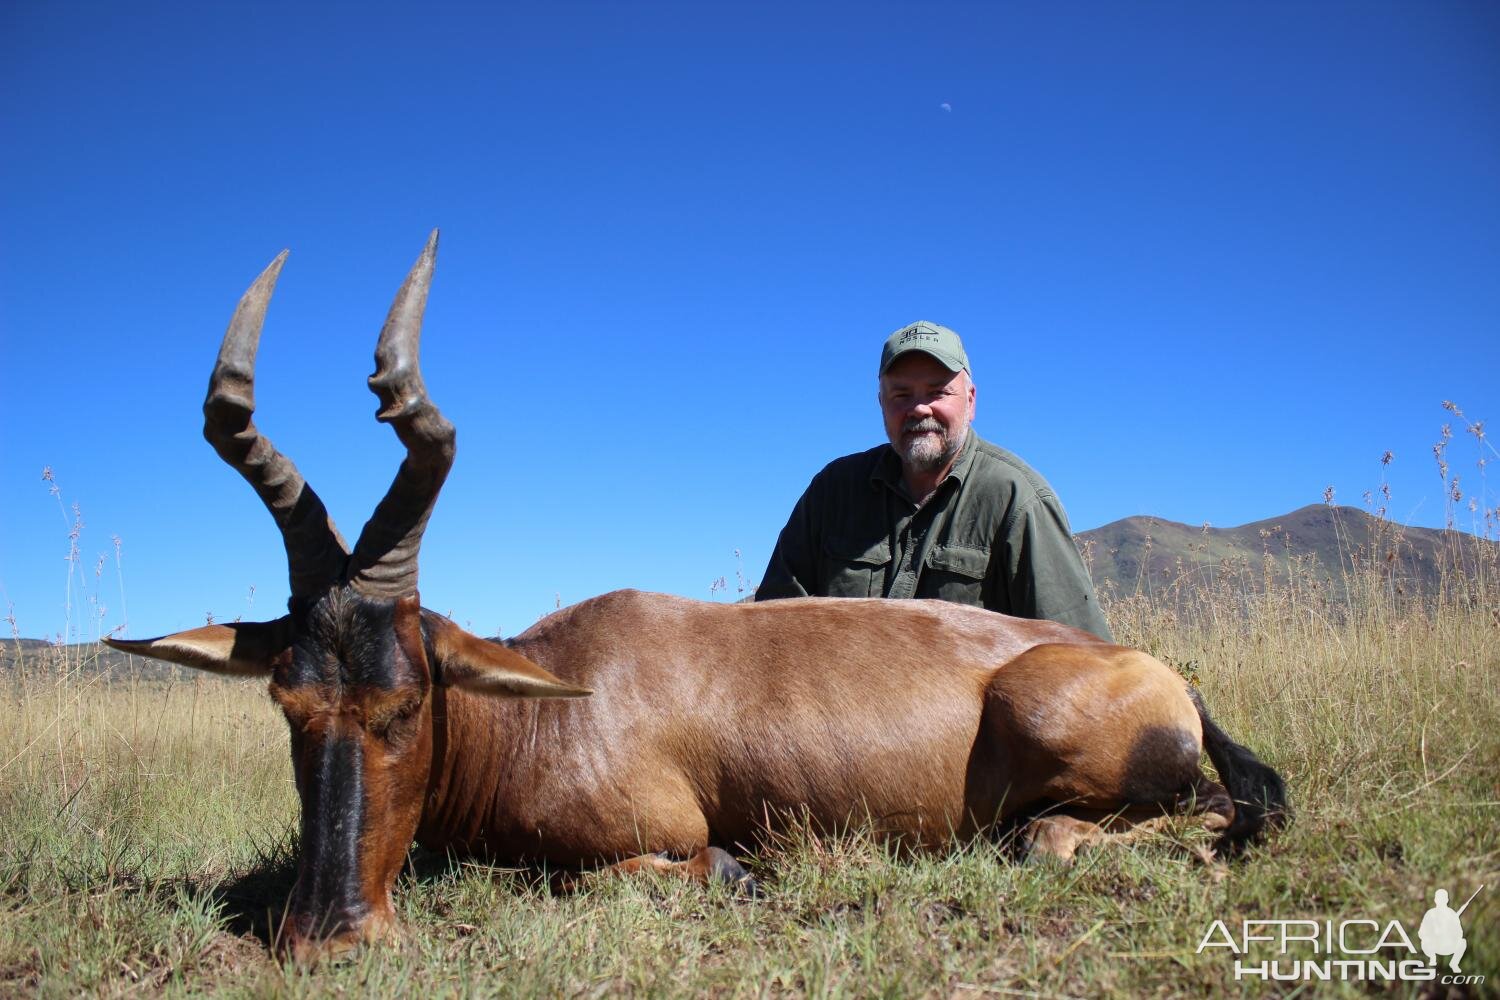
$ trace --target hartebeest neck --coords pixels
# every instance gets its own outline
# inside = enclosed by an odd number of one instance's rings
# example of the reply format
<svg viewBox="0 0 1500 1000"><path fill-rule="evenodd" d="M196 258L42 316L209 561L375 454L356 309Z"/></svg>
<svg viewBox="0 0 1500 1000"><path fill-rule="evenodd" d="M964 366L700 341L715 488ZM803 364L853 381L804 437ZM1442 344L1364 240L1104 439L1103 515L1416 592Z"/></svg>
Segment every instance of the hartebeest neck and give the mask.
<svg viewBox="0 0 1500 1000"><path fill-rule="evenodd" d="M492 842L508 820L505 814L525 805L527 791L535 784L532 769L537 765L538 711L548 703L529 699L496 699L473 694L460 689L440 685L434 688L432 700L432 754L426 793L415 839L424 847L435 851L452 850L485 854L510 854L511 845Z"/></svg>

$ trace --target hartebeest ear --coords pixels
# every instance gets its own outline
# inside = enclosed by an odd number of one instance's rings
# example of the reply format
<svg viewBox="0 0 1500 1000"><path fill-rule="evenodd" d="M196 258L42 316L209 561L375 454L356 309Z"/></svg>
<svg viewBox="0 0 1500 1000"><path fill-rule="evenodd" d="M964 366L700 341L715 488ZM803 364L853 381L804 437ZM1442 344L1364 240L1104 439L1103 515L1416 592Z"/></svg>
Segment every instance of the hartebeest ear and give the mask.
<svg viewBox="0 0 1500 1000"><path fill-rule="evenodd" d="M582 697L592 694L592 690L567 683L508 647L479 638L446 619L431 615L427 621L442 683L487 695L517 697Z"/></svg>
<svg viewBox="0 0 1500 1000"><path fill-rule="evenodd" d="M137 640L103 639L106 644L117 650L223 674L242 676L268 675L272 668L272 661L290 646L293 634L290 616L285 616L270 622L243 622L210 625L153 639Z"/></svg>

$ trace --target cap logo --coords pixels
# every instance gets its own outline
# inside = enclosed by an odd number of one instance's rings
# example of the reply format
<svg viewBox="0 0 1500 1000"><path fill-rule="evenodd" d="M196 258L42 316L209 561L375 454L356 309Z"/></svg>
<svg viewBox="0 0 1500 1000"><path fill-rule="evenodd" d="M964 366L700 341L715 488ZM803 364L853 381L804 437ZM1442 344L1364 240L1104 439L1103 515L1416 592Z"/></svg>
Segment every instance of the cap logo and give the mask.
<svg viewBox="0 0 1500 1000"><path fill-rule="evenodd" d="M927 353L954 373L969 366L961 341L954 331L930 322L921 321L900 329L890 334L883 347L879 372L883 375L894 363L897 357L909 351L915 350Z"/></svg>

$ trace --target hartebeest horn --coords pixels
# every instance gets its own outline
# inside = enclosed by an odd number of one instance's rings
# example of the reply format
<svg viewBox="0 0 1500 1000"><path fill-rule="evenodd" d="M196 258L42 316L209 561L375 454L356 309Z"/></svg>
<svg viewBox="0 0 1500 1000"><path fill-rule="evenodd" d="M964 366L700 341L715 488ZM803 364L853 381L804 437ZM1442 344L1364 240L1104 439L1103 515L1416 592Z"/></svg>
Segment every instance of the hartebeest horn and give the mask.
<svg viewBox="0 0 1500 1000"><path fill-rule="evenodd" d="M311 595L341 579L349 551L321 500L307 484L291 460L277 451L253 424L255 360L260 336L271 294L289 251L281 252L243 295L223 340L204 404L204 435L220 456L249 482L270 511L282 533L288 560L291 593L295 595Z"/></svg>
<svg viewBox="0 0 1500 1000"><path fill-rule="evenodd" d="M396 297L380 335L375 355L376 369L368 384L380 401L377 420L391 424L408 451L389 490L362 531L353 552L350 582L360 593L373 597L401 597L416 593L419 548L425 527L442 485L452 465L456 449L455 428L428 398L419 364L421 325L436 255L439 231L434 230Z"/></svg>

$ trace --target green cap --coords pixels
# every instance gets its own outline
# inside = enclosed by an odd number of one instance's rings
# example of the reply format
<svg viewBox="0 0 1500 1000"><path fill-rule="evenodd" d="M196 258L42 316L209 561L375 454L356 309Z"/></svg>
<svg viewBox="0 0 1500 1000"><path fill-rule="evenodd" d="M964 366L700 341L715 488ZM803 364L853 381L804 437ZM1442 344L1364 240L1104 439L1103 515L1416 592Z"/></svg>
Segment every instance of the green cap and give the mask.
<svg viewBox="0 0 1500 1000"><path fill-rule="evenodd" d="M891 335L886 341L882 351L879 374L883 375L900 356L911 351L920 351L933 357L954 373L969 369L969 362L963 345L957 333L946 327L927 321L918 321L902 328Z"/></svg>

